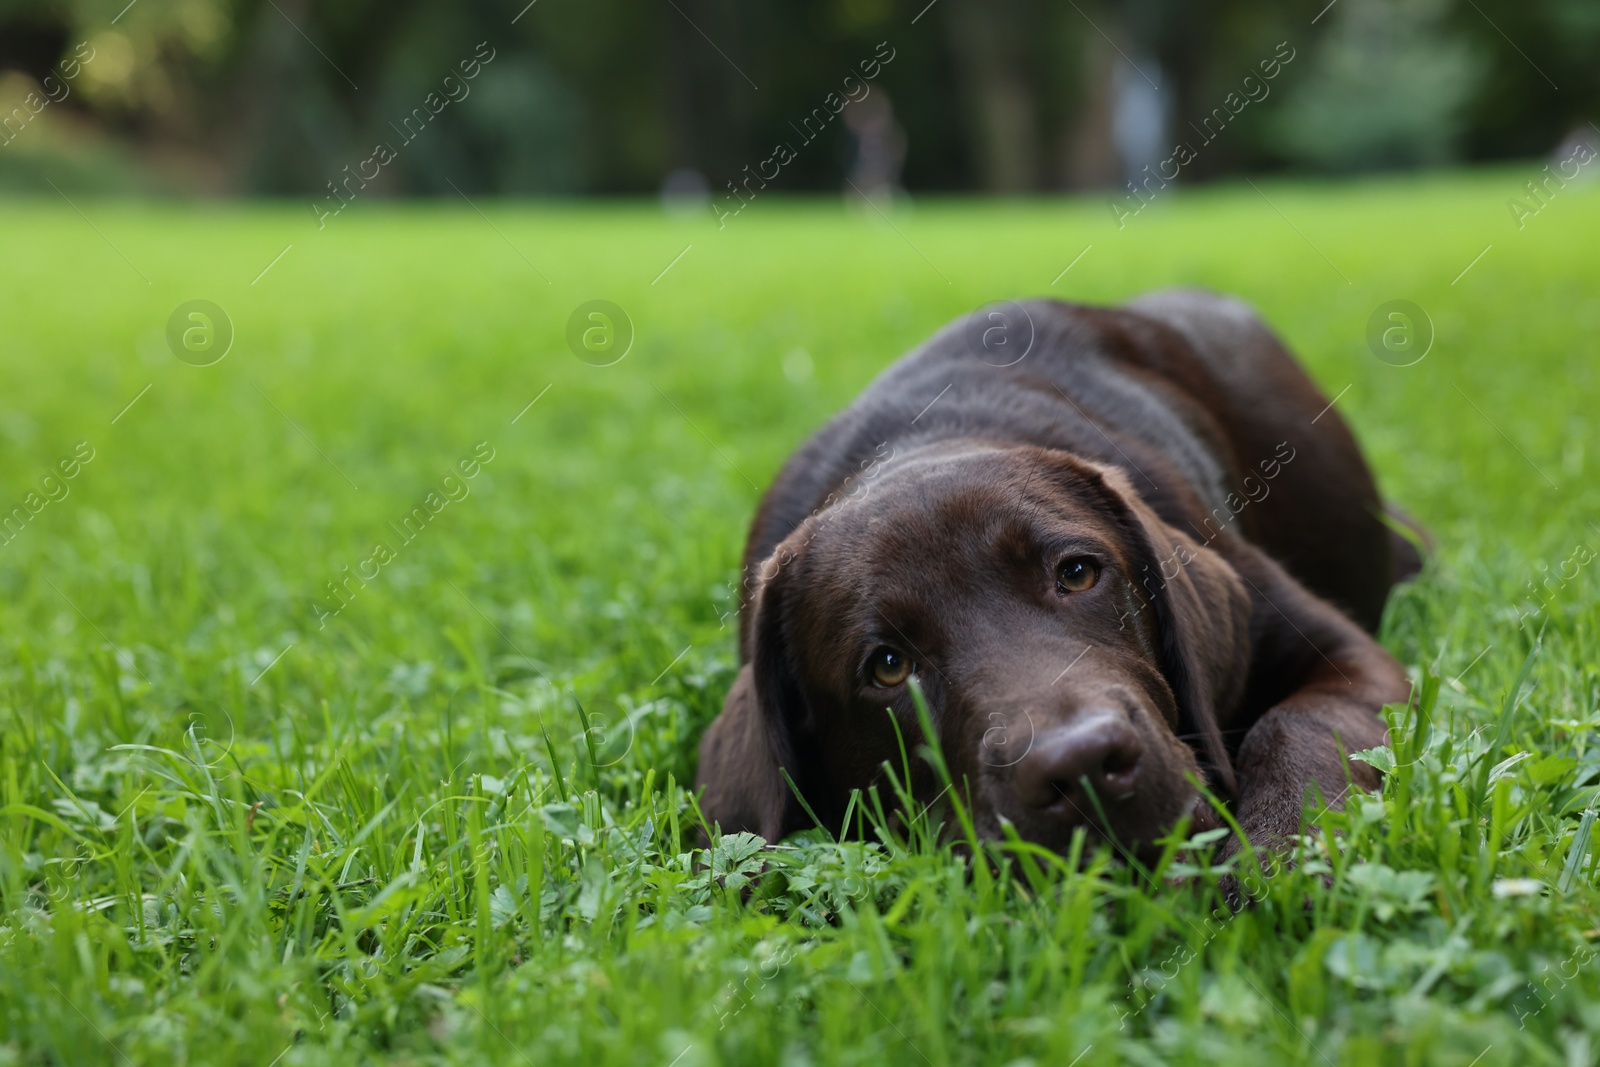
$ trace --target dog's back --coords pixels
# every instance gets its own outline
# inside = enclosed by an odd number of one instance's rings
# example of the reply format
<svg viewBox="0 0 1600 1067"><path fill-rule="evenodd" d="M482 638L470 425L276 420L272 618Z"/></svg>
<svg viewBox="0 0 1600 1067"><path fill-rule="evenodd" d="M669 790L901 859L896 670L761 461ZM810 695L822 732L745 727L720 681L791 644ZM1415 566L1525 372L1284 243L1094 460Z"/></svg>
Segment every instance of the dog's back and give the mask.
<svg viewBox="0 0 1600 1067"><path fill-rule="evenodd" d="M1012 332L1002 358L983 341L984 320L960 319L888 368L855 402L797 450L766 495L753 525L745 558L747 575L807 516L841 498L869 491L876 466L922 443L957 438L1060 449L1120 468L1162 519L1202 539L1240 535L1263 548L1313 591L1334 602L1369 630L1376 628L1390 587L1417 567L1416 550L1385 527L1377 488L1351 433L1333 405L1254 312L1239 301L1198 291L1170 291L1142 297L1121 308L1097 308L1042 300L1013 305L1002 327Z"/></svg>

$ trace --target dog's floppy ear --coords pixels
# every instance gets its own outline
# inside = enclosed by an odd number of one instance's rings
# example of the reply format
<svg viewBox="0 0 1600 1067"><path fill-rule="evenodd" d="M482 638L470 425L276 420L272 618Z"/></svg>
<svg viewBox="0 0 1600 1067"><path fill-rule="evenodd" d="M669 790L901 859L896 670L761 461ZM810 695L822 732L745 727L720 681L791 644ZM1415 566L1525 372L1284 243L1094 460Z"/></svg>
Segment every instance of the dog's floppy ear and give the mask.
<svg viewBox="0 0 1600 1067"><path fill-rule="evenodd" d="M1136 573L1131 576L1140 598L1151 606L1157 619L1161 670L1173 691L1179 712L1178 735L1198 746L1197 757L1214 784L1231 797L1237 790L1231 762L1219 725L1242 695L1251 664L1250 599L1238 574L1218 553L1168 525L1144 502L1121 470L1097 464L1085 464L1093 469L1130 529L1136 552Z"/></svg>
<svg viewBox="0 0 1600 1067"><path fill-rule="evenodd" d="M747 609L751 612L746 659L717 719L711 724L700 745L696 786L704 790L700 806L708 822L719 824L724 833L748 831L772 843L810 823L780 768L804 790L807 776L796 750L796 732L806 720L805 706L789 646L785 593L794 556L781 546L761 568L762 580Z"/></svg>

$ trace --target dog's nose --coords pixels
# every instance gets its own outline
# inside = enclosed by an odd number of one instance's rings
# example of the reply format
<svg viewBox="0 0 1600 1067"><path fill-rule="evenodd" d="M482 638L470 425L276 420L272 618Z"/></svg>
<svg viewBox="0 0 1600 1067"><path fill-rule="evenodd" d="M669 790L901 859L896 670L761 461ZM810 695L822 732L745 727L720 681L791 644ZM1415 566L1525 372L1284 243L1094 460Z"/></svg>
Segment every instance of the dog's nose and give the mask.
<svg viewBox="0 0 1600 1067"><path fill-rule="evenodd" d="M1108 709L1085 712L1069 724L1037 737L1029 752L1018 763L1015 774L1021 800L1030 807L1075 822L1087 822L1095 815L1095 800L1090 800L1086 787L1092 790L1100 805L1109 805L1128 798L1135 790L1143 747L1136 732L1121 713Z"/></svg>

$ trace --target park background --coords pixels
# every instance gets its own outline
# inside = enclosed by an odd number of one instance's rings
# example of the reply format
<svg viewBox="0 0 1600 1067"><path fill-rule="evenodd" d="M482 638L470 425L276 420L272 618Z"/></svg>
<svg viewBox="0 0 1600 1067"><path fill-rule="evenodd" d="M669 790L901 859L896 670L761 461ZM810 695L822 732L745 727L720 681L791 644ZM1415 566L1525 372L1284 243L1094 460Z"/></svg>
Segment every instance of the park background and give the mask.
<svg viewBox="0 0 1600 1067"><path fill-rule="evenodd" d="M713 0L539 0L533 4L270 0L139 0L127 6L81 0L8 0L0 6L0 104L14 109L84 43L95 57L28 134L0 150L0 189L110 192L209 197L319 197L384 140L484 41L495 58L468 89L473 98L373 180L367 196L631 196L659 191L670 174L717 197L785 140L873 54L894 56L871 83L877 99L853 125L837 121L784 168L774 188L789 193L841 192L854 166L913 192L1037 193L1114 187L1170 154L1175 141L1205 141L1204 119L1235 93L1251 113L1182 170L1185 183L1237 173L1352 173L1545 156L1590 122L1600 95L1600 10L1584 0L1343 0L1314 2L1134 0L1123 2L833 0L782 5ZM1240 84L1284 46L1293 57L1289 72L1249 99Z"/></svg>
<svg viewBox="0 0 1600 1067"><path fill-rule="evenodd" d="M0 3L0 1008L0 1067L16 1064L820 1064L1592 1064L1600 1047L1600 849L1594 848L1600 761L1599 199L1594 190L1600 7L1574 0L1266 3L599 3L11 2ZM1298 866L1250 889L1252 908L1220 911L1206 840L1181 840L1151 869L1002 850L986 865L935 834L948 809L885 820L900 802L887 784L856 841L819 828L770 849L742 834L701 846L692 782L696 744L734 679L739 551L761 491L790 452L896 357L973 308L1036 295L1107 304L1168 285L1200 285L1248 299L1296 352L1358 436L1385 492L1429 525L1438 547L1420 579L1396 592L1379 635L1417 682L1416 707L1393 710L1384 794L1311 815ZM598 349L584 342L595 300L612 309Z"/></svg>

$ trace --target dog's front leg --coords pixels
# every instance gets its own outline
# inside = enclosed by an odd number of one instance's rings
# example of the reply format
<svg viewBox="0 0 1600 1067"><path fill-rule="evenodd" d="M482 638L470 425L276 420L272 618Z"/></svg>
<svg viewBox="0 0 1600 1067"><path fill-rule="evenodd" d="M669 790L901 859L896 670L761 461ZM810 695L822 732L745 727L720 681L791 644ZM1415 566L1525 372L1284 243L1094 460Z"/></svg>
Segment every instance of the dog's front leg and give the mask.
<svg viewBox="0 0 1600 1067"><path fill-rule="evenodd" d="M1231 561L1253 589L1253 666L1244 706L1264 709L1249 727L1233 761L1238 784L1236 817L1252 847L1275 850L1300 831L1303 808L1315 785L1324 803L1338 807L1351 787L1374 791L1382 783L1377 770L1348 756L1387 743L1382 706L1407 701L1410 687L1401 665L1367 633L1330 604L1307 591L1264 554L1249 549L1247 558Z"/></svg>

